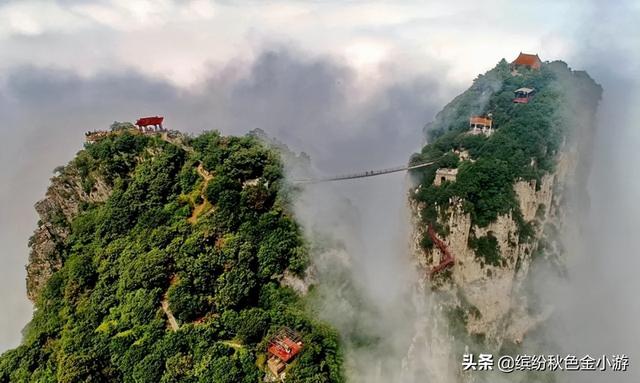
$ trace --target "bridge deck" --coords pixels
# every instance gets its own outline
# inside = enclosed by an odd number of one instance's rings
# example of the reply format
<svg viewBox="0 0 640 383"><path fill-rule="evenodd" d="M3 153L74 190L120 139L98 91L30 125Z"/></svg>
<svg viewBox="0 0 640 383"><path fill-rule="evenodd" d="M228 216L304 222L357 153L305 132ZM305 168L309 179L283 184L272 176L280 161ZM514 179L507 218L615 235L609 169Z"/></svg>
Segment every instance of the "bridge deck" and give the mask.
<svg viewBox="0 0 640 383"><path fill-rule="evenodd" d="M364 172L341 175L336 176L319 178L313 179L302 179L292 181L295 183L315 183L335 181L371 177L386 174L410 170L428 166L433 164L437 162L437 160L424 163L410 166L401 166L390 168L366 171Z"/></svg>

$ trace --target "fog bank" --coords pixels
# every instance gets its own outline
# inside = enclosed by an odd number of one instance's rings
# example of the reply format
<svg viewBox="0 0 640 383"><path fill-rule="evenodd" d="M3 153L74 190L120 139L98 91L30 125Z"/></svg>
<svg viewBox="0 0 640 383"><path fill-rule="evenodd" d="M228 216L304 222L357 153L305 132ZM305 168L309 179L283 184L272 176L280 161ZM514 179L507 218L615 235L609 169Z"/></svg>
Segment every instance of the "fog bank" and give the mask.
<svg viewBox="0 0 640 383"><path fill-rule="evenodd" d="M421 125L430 119L439 104L452 94L446 84L439 84L433 77L404 76L404 81L378 75L375 83L338 59L315 55L290 47L274 46L257 52L255 60L233 59L220 71L215 71L195 88L179 88L165 81L132 71L114 71L86 77L68 71L31 67L21 67L8 72L0 84L0 112L2 116L0 148L0 241L3 245L3 266L0 272L0 299L7 314L0 316L0 350L16 346L20 339L20 331L30 317L32 308L26 299L24 279L28 253L27 242L36 225L37 218L32 205L43 196L54 168L69 161L82 146L85 131L106 128L114 121L133 121L143 115L164 114L166 128L189 132L217 129L226 134L243 134L258 127L295 150L310 154L317 169L326 174L402 164L421 141ZM397 200L386 212L398 211L398 202L403 198L401 183L392 177L384 180L392 189L366 188L376 194L381 206L388 194ZM400 69L387 63L383 73L391 75ZM387 233L388 227L379 224L379 233ZM384 243L388 237L379 234L379 242ZM375 269L385 268L379 263Z"/></svg>

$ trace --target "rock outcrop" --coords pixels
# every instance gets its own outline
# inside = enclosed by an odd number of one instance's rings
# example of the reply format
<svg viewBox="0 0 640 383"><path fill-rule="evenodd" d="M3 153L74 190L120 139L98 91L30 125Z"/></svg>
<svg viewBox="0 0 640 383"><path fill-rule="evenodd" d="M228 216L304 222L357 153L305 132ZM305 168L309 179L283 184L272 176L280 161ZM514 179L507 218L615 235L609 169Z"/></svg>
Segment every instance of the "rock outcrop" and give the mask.
<svg viewBox="0 0 640 383"><path fill-rule="evenodd" d="M62 170L60 174L52 178L51 183L47 191L45 198L35 204L35 208L40 218L38 226L29 242L31 250L27 267L27 293L30 300L35 301L50 276L62 266L62 248L65 240L69 234L69 225L79 212L83 204L98 203L106 201L111 192L111 188L101 176L92 175L91 185L83 183L83 179L74 165L70 164Z"/></svg>
<svg viewBox="0 0 640 383"><path fill-rule="evenodd" d="M504 338L516 343L520 342L525 333L537 320L521 313L515 315L516 311L522 304L517 289L526 275L534 253L544 239L543 230L558 214L559 206L554 203L553 187L562 181L556 179L555 173L543 177L538 188L535 182L518 181L514 186L524 219L528 222L534 222L535 232L532 240L526 242L520 241L518 224L511 214L499 216L497 220L484 227L472 225L470 214L463 212L462 201L455 200L445 209L447 218L443 222L449 233L444 239L451 252L455 255L455 264L452 269L440 275L434 276L433 283L446 293L449 299L448 304L465 308L467 313L467 329L470 334L482 335L499 346ZM501 264L495 265L484 262L469 245L470 236L481 237L489 234L496 238L501 257ZM413 247L419 262L427 271L439 264L441 255L437 247L425 252L417 243L426 227L418 226L414 238L416 242ZM414 203L414 211L419 215L419 207Z"/></svg>

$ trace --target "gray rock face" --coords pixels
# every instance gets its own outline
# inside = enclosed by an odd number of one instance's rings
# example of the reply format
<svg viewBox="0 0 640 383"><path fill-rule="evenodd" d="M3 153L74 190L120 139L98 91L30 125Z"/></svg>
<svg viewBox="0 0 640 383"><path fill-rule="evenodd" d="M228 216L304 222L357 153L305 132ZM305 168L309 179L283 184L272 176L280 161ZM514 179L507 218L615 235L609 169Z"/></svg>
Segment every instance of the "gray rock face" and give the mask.
<svg viewBox="0 0 640 383"><path fill-rule="evenodd" d="M93 181L89 191L83 184L82 178L75 167L71 164L64 168L60 175L53 177L44 199L35 204L35 208L40 218L38 227L31 238L29 244L31 250L27 267L27 297L32 301L36 300L40 292L52 274L62 266L62 257L61 248L69 233L69 224L78 214L83 203L100 203L106 201L112 190L101 176L92 175Z"/></svg>
<svg viewBox="0 0 640 383"><path fill-rule="evenodd" d="M448 270L435 275L430 281L431 288L438 292L440 306L444 309L454 309L463 314L467 334L481 336L485 341L485 345L491 349L499 349L504 342L519 344L528 333L551 314L551 307L535 314L528 310L527 294L522 289L529 272L531 263L536 254L563 265L561 235L565 227L568 206L565 202L567 188L575 188L576 179L580 178L578 151L565 148L557 155L555 171L542 177L540 183L521 181L515 182L514 187L524 220L534 224L535 232L532 239L522 243L518 237L518 225L511 214L502 215L484 228L473 225L470 215L464 212L461 200L452 199L447 206L439 206L438 222L447 228L448 235L442 239L455 257L455 264ZM440 263L442 255L436 246L426 252L419 244L427 228L421 225L420 213L422 206L412 201L411 206L414 217L414 232L412 236L412 250L417 262L426 274ZM501 262L497 265L487 264L468 244L471 236L482 237L489 234L497 239Z"/></svg>

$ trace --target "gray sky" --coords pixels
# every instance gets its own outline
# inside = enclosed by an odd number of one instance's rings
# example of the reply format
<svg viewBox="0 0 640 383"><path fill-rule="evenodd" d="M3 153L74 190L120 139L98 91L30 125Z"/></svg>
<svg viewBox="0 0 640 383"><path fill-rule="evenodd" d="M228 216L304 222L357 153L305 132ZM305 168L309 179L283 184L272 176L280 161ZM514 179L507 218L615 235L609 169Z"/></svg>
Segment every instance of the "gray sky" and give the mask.
<svg viewBox="0 0 640 383"><path fill-rule="evenodd" d="M562 59L575 68L588 70L605 88L605 98L638 106L639 38L640 4L629 1L585 2L435 1L376 2L350 1L234 1L30 1L0 1L0 194L0 237L3 265L0 271L0 350L15 346L32 311L25 297L24 277L28 251L25 245L37 221L32 205L43 195L53 168L68 161L81 148L84 130L105 128L114 120L131 120L146 114L165 114L168 127L194 132L215 127L226 133L243 133L258 126L295 149L307 151L320 171L329 173L400 164L421 145L421 128L445 102L468 86L474 77L495 65L500 58L513 59L520 51L538 53L543 60ZM604 162L619 165L634 158L622 159L612 147L623 141L630 152L639 139L627 116L617 121L619 135L607 142ZM631 183L624 196L638 195L639 184ZM627 243L625 249L632 255L638 245ZM625 199L637 210L637 202Z"/></svg>

